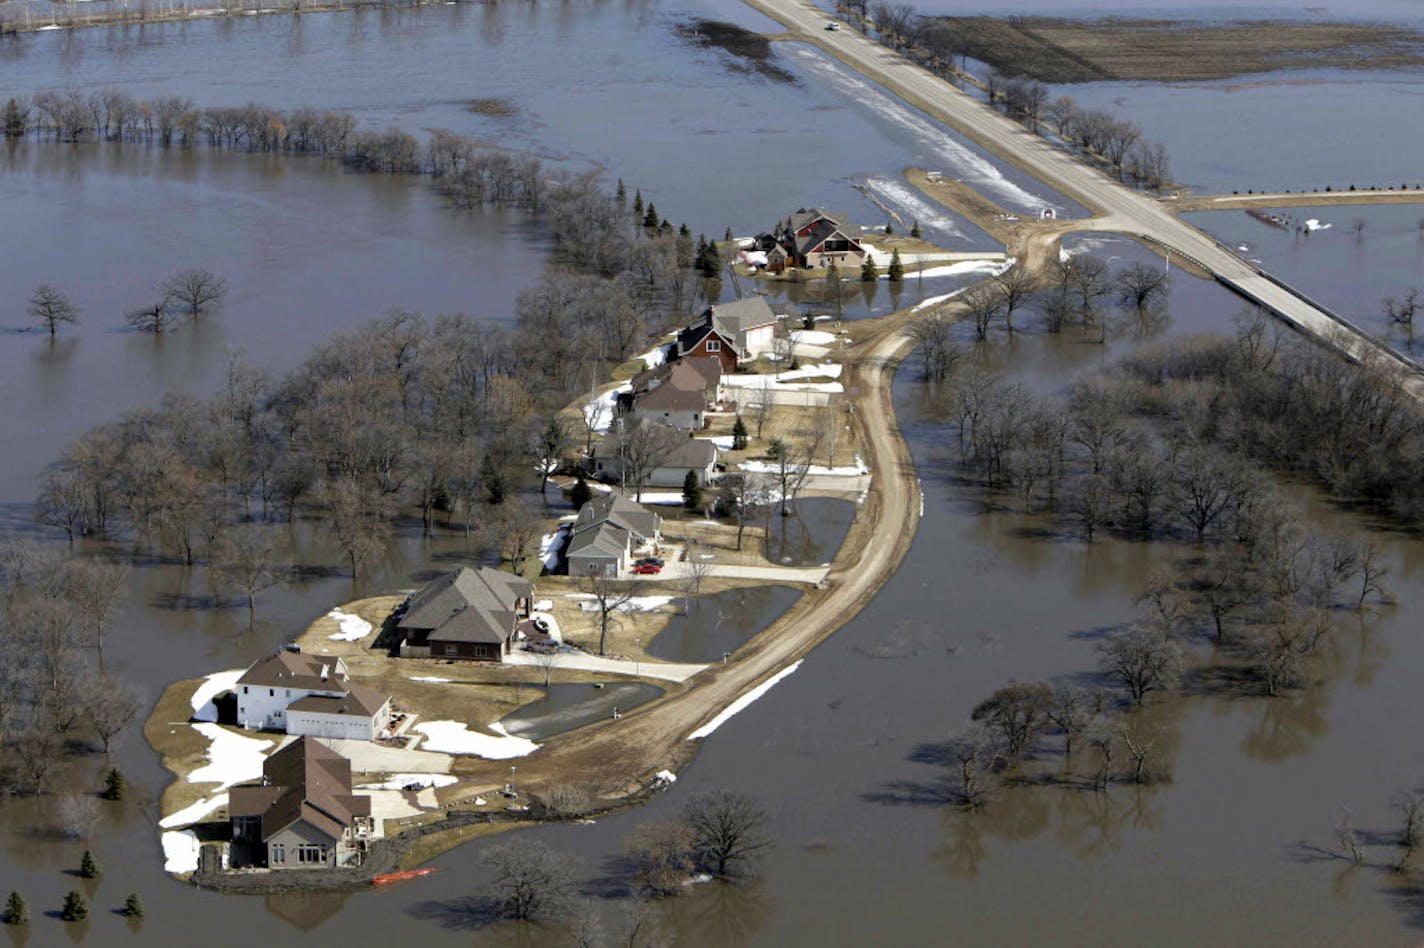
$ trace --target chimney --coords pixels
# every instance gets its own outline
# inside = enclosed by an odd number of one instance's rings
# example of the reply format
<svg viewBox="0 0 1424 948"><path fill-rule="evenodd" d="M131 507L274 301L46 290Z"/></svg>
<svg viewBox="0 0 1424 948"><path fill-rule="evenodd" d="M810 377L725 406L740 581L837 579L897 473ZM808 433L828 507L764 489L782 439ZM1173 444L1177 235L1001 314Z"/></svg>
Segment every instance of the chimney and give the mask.
<svg viewBox="0 0 1424 948"><path fill-rule="evenodd" d="M320 678L324 681L328 679L329 676L330 666L323 664L321 668Z"/></svg>
<svg viewBox="0 0 1424 948"><path fill-rule="evenodd" d="M284 647L287 652L301 654L301 646L296 643L287 643Z"/></svg>

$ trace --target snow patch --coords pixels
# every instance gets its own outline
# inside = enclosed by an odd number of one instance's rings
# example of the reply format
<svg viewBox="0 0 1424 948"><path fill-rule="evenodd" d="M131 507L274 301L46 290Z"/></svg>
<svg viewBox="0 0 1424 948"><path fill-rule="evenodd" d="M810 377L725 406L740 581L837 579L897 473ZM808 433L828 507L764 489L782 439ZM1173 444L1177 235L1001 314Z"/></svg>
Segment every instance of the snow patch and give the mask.
<svg viewBox="0 0 1424 948"><path fill-rule="evenodd" d="M823 54L798 46L792 46L784 50L805 69L822 77L845 98L873 111L886 120L906 130L933 154L926 157L943 163L945 175L959 178L979 191L997 195L998 203L1016 210L1029 212L1037 216L1042 208L1051 207L1061 214L1063 209L1017 185L989 160L979 155L950 132L919 112L899 102L875 85L850 72Z"/></svg>
<svg viewBox="0 0 1424 948"><path fill-rule="evenodd" d="M827 331L817 330L797 330L790 333L791 340L796 344L831 345L835 343L837 339L835 334Z"/></svg>
<svg viewBox="0 0 1424 948"><path fill-rule="evenodd" d="M975 273L983 273L990 276L995 276L1012 266L1013 261L1000 262L989 260L971 260L933 267L907 275L905 279L932 278L961 275Z"/></svg>
<svg viewBox="0 0 1424 948"><path fill-rule="evenodd" d="M757 700L783 679L799 668L803 661L799 661L775 674L760 685L740 696L709 722L689 735L688 740L694 740L707 737L728 720Z"/></svg>
<svg viewBox="0 0 1424 948"><path fill-rule="evenodd" d="M327 616L334 619L339 623L340 631L329 636L330 640L349 641L359 641L367 636L371 632L373 627L370 623L356 615L345 613L338 609L332 609Z"/></svg>
<svg viewBox="0 0 1424 948"><path fill-rule="evenodd" d="M539 558L546 568L552 570L558 566L560 556L566 544L569 533L565 527L561 527L552 533L544 536L541 540Z"/></svg>
<svg viewBox="0 0 1424 948"><path fill-rule="evenodd" d="M192 719L201 722L216 722L218 718L218 711L213 700L221 693L234 690L237 680L244 674L244 670L230 670L211 674L205 677L190 699L193 710Z"/></svg>
<svg viewBox="0 0 1424 948"><path fill-rule="evenodd" d="M671 785L677 781L676 775L668 770L662 770L655 774L653 778L653 786L660 789Z"/></svg>
<svg viewBox="0 0 1424 948"><path fill-rule="evenodd" d="M675 599L671 596L643 596L632 597L626 602L617 607L617 611L624 612L631 612L635 611L644 612L652 611L668 604ZM580 601L579 605L582 611L589 612L598 612L600 607L596 601ZM597 598L591 594L577 593L567 594L567 598L579 600L593 600Z"/></svg>
<svg viewBox="0 0 1424 948"><path fill-rule="evenodd" d="M229 793L223 792L212 797L201 800L160 820L158 825L164 829L170 829L198 822L204 817L221 807L227 805L229 801Z"/></svg>
<svg viewBox="0 0 1424 948"><path fill-rule="evenodd" d="M1328 223L1322 223L1317 219L1308 219L1304 224L1306 231L1315 231L1329 229L1334 225Z"/></svg>
<svg viewBox="0 0 1424 948"><path fill-rule="evenodd" d="M643 361L645 368L650 369L664 364L667 360L671 346L671 343L661 345L637 357Z"/></svg>
<svg viewBox="0 0 1424 948"><path fill-rule="evenodd" d="M191 830L163 832L161 840L165 858L164 871L174 874L195 872L198 868L200 844L195 833Z"/></svg>
<svg viewBox="0 0 1424 948"><path fill-rule="evenodd" d="M806 465L805 470L808 475L825 476L840 476L851 477L869 474L869 469L858 454L853 465L830 467L815 465ZM774 462L758 461L746 461L739 465L740 469L745 472L769 474L778 473L779 468ZM797 471L801 471L801 466L797 465Z"/></svg>
<svg viewBox="0 0 1424 948"><path fill-rule="evenodd" d="M210 741L206 754L208 764L191 772L188 777L189 783L218 783L220 791L239 783L262 777L262 767L267 751L275 745L274 741L246 737L227 730L214 723L197 723L192 727Z"/></svg>
<svg viewBox="0 0 1424 948"><path fill-rule="evenodd" d="M865 185L885 202L903 213L902 215L919 224L922 232L934 232L940 235L963 239L967 239L967 235L962 231L954 218L932 204L906 183L880 176L872 176L866 180Z"/></svg>
<svg viewBox="0 0 1424 948"><path fill-rule="evenodd" d="M432 683L448 683L453 680L441 677L429 676L410 676L409 681Z"/></svg>
<svg viewBox="0 0 1424 948"><path fill-rule="evenodd" d="M728 451L733 450L734 436L730 435L724 436L715 436L704 438L699 438L696 440L706 440L712 442L718 449Z"/></svg>
<svg viewBox="0 0 1424 948"><path fill-rule="evenodd" d="M411 773L399 773L390 775L385 781L358 785L358 789L371 790L396 790L438 788L452 785L458 781L458 776L448 774Z"/></svg>
<svg viewBox="0 0 1424 948"><path fill-rule="evenodd" d="M616 387L599 395L585 403L583 410L586 423L592 431L602 433L608 430L614 417L617 394L632 391L631 383L625 382Z"/></svg>
<svg viewBox="0 0 1424 948"><path fill-rule="evenodd" d="M540 746L526 739L509 736L496 724L488 726L490 730L499 733L491 735L470 730L466 723L451 721L433 721L414 725L414 729L425 734L424 749L459 755L470 755L490 759L506 759L527 756Z"/></svg>

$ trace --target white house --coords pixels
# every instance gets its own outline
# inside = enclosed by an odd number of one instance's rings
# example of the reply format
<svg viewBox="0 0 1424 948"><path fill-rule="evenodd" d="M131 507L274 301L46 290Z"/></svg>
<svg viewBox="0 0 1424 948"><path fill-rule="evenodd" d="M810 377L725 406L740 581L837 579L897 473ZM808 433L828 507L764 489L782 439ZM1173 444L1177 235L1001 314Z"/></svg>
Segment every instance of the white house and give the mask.
<svg viewBox="0 0 1424 948"><path fill-rule="evenodd" d="M718 453L716 445L708 439L689 438L672 451L650 474L648 481L649 486L682 488L689 470L695 472L700 485L705 487L714 479Z"/></svg>
<svg viewBox="0 0 1424 948"><path fill-rule="evenodd" d="M236 682L238 724L245 728L284 731L288 734L330 738L373 740L389 726L392 712L390 697L350 682L345 664L339 657L306 655L288 648L257 661Z"/></svg>

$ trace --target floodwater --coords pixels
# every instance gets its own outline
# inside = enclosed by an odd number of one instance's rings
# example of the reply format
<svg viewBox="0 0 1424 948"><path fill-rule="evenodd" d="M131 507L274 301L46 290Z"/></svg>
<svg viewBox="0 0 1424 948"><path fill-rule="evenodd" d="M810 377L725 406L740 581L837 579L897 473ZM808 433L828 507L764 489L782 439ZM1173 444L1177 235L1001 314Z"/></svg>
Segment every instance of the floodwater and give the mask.
<svg viewBox="0 0 1424 948"><path fill-rule="evenodd" d="M499 722L509 734L537 741L598 721L610 718L615 712L623 713L656 698L663 693L663 688L640 682L612 682L599 687L589 683L554 684L547 688L545 697L522 707L508 715Z"/></svg>
<svg viewBox="0 0 1424 948"><path fill-rule="evenodd" d="M347 173L325 160L115 145L67 145L29 142L0 146L0 200L5 223L0 249L12 290L0 315L0 402L0 440L27 448L0 455L0 504L32 501L38 472L82 432L125 409L156 404L169 389L210 394L235 353L276 374L293 368L321 341L396 308L508 320L517 292L543 273L547 245L522 214L450 211L422 179ZM128 330L122 313L153 300L155 283L185 267L206 267L226 279L230 292L219 307L161 337ZM40 281L64 289L82 309L77 326L63 329L57 340L26 330L23 300Z"/></svg>
<svg viewBox="0 0 1424 948"><path fill-rule="evenodd" d="M785 517L773 512L768 521L769 533L766 546L766 557L773 562L788 566L813 566L829 563L835 556L857 512L857 505L851 501L825 497L804 497L789 505Z"/></svg>
<svg viewBox="0 0 1424 948"><path fill-rule="evenodd" d="M645 646L648 654L660 660L681 663L701 663L721 661L724 655L733 652L760 631L779 619L803 595L800 590L782 586L758 586L731 589L694 599L690 612L678 611L663 629Z"/></svg>
<svg viewBox="0 0 1424 948"><path fill-rule="evenodd" d="M1355 207L1345 206L1292 207L1268 210L1288 224L1284 230L1248 216L1244 211L1191 213L1186 217L1277 277L1346 318L1369 335L1384 338L1402 352L1418 357L1419 345L1402 326L1395 325L1386 317L1382 299L1389 296L1399 301L1411 287L1424 291L1424 205L1367 205ZM1319 230L1302 231L1308 221L1315 221Z"/></svg>
<svg viewBox="0 0 1424 948"><path fill-rule="evenodd" d="M1187 547L1105 540L1091 546L994 509L955 480L950 433L910 362L897 380L896 401L925 491L925 516L905 564L872 604L767 695L718 729L674 787L649 806L585 826L551 826L528 834L582 857L586 878L603 881L622 837L640 822L670 815L694 791L729 785L755 794L770 809L777 846L757 884L703 889L658 907L677 944L1188 943L1412 944L1420 938L1421 906L1374 868L1350 870L1327 854L1341 803L1363 832L1393 829L1389 799L1424 773L1417 671L1424 649L1411 618L1424 603L1424 544L1386 533L1396 605L1335 636L1322 685L1284 699L1205 697L1161 704L1156 713L1174 766L1172 783L1099 795L1045 789L1012 794L976 818L905 800L905 789L934 778L936 769L911 759L917 745L946 737L994 687L1013 679L1092 677L1100 635L1130 620L1147 570L1190 554ZM57 348L35 335L2 336L7 436L0 486L14 519L23 517L34 473L74 433L124 407L152 403L168 384L204 389L234 346L276 370L297 362L315 341L393 305L498 316L542 267L543 249L518 217L448 214L421 183L348 175L312 161L27 145L0 155L6 272L62 283L86 308L85 323ZM572 165L602 166L648 188L668 215L713 232L762 226L768 207L853 203L852 183L896 172L929 149L898 125L806 79L811 69L788 55L804 85L783 88L730 71L719 54L683 48L668 29L688 11L639 5L531 4L268 18L25 38L0 47L0 89L116 82L143 96L177 89L205 103L264 101L353 107L375 124L438 125L547 151ZM116 754L134 789L92 844L54 841L50 798L0 803L0 891L21 890L35 915L29 944L337 944L411 939L465 945L473 938L457 901L479 889L479 844L439 857L440 874L384 893L235 898L194 890L164 876L153 821L166 774L135 732ZM254 631L239 604L216 599L202 575L160 562L137 567L110 636L110 668L154 696L172 680L245 665L339 602L412 584L415 576L485 554L457 537L425 538L409 523L368 577L354 585L304 524L292 536L306 569L300 585L263 594ZM1216 285L1176 276L1170 322L1148 328L1116 321L1104 345L1080 333L996 335L989 358L1035 391L1048 393L1155 339L1228 330L1238 301ZM224 309L161 341L119 332L119 313L167 271L189 264L221 270L234 288ZM86 844L109 872L92 888L94 915L82 928L53 919ZM462 100L508 92L523 108L511 125L463 111ZM110 913L131 890L141 894L149 917L134 927ZM1124 261L1158 259L1123 239L1093 246ZM1391 285L1413 277L1402 257L1378 271ZM1271 150L1309 149L1313 140L1297 127ZM1360 522L1316 501L1311 512L1321 523ZM513 64L568 81L527 82ZM791 591L768 591L765 622ZM518 936L499 928L474 937L493 944ZM1372 216L1365 244L1394 226ZM572 76L588 81L588 95L571 95ZM1359 166L1336 152L1331 171Z"/></svg>

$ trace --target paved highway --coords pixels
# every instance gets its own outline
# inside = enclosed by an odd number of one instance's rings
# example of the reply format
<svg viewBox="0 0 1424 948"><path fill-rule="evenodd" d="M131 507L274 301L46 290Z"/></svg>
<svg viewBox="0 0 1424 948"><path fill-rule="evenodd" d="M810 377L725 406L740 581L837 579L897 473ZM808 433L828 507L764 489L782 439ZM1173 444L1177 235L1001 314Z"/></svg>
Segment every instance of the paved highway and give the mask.
<svg viewBox="0 0 1424 948"><path fill-rule="evenodd" d="M1176 217L1157 199L1132 189L1079 160L942 79L847 27L829 32L827 13L800 0L745 0L749 5L774 18L850 67L1093 210L1100 216L1093 229L1108 229L1137 237L1191 260L1244 297L1263 306L1305 334L1331 346L1353 360L1377 360L1402 372L1402 383L1416 399L1424 400L1424 379L1417 368L1385 346L1299 294L1262 276L1253 266L1225 248L1207 234Z"/></svg>

